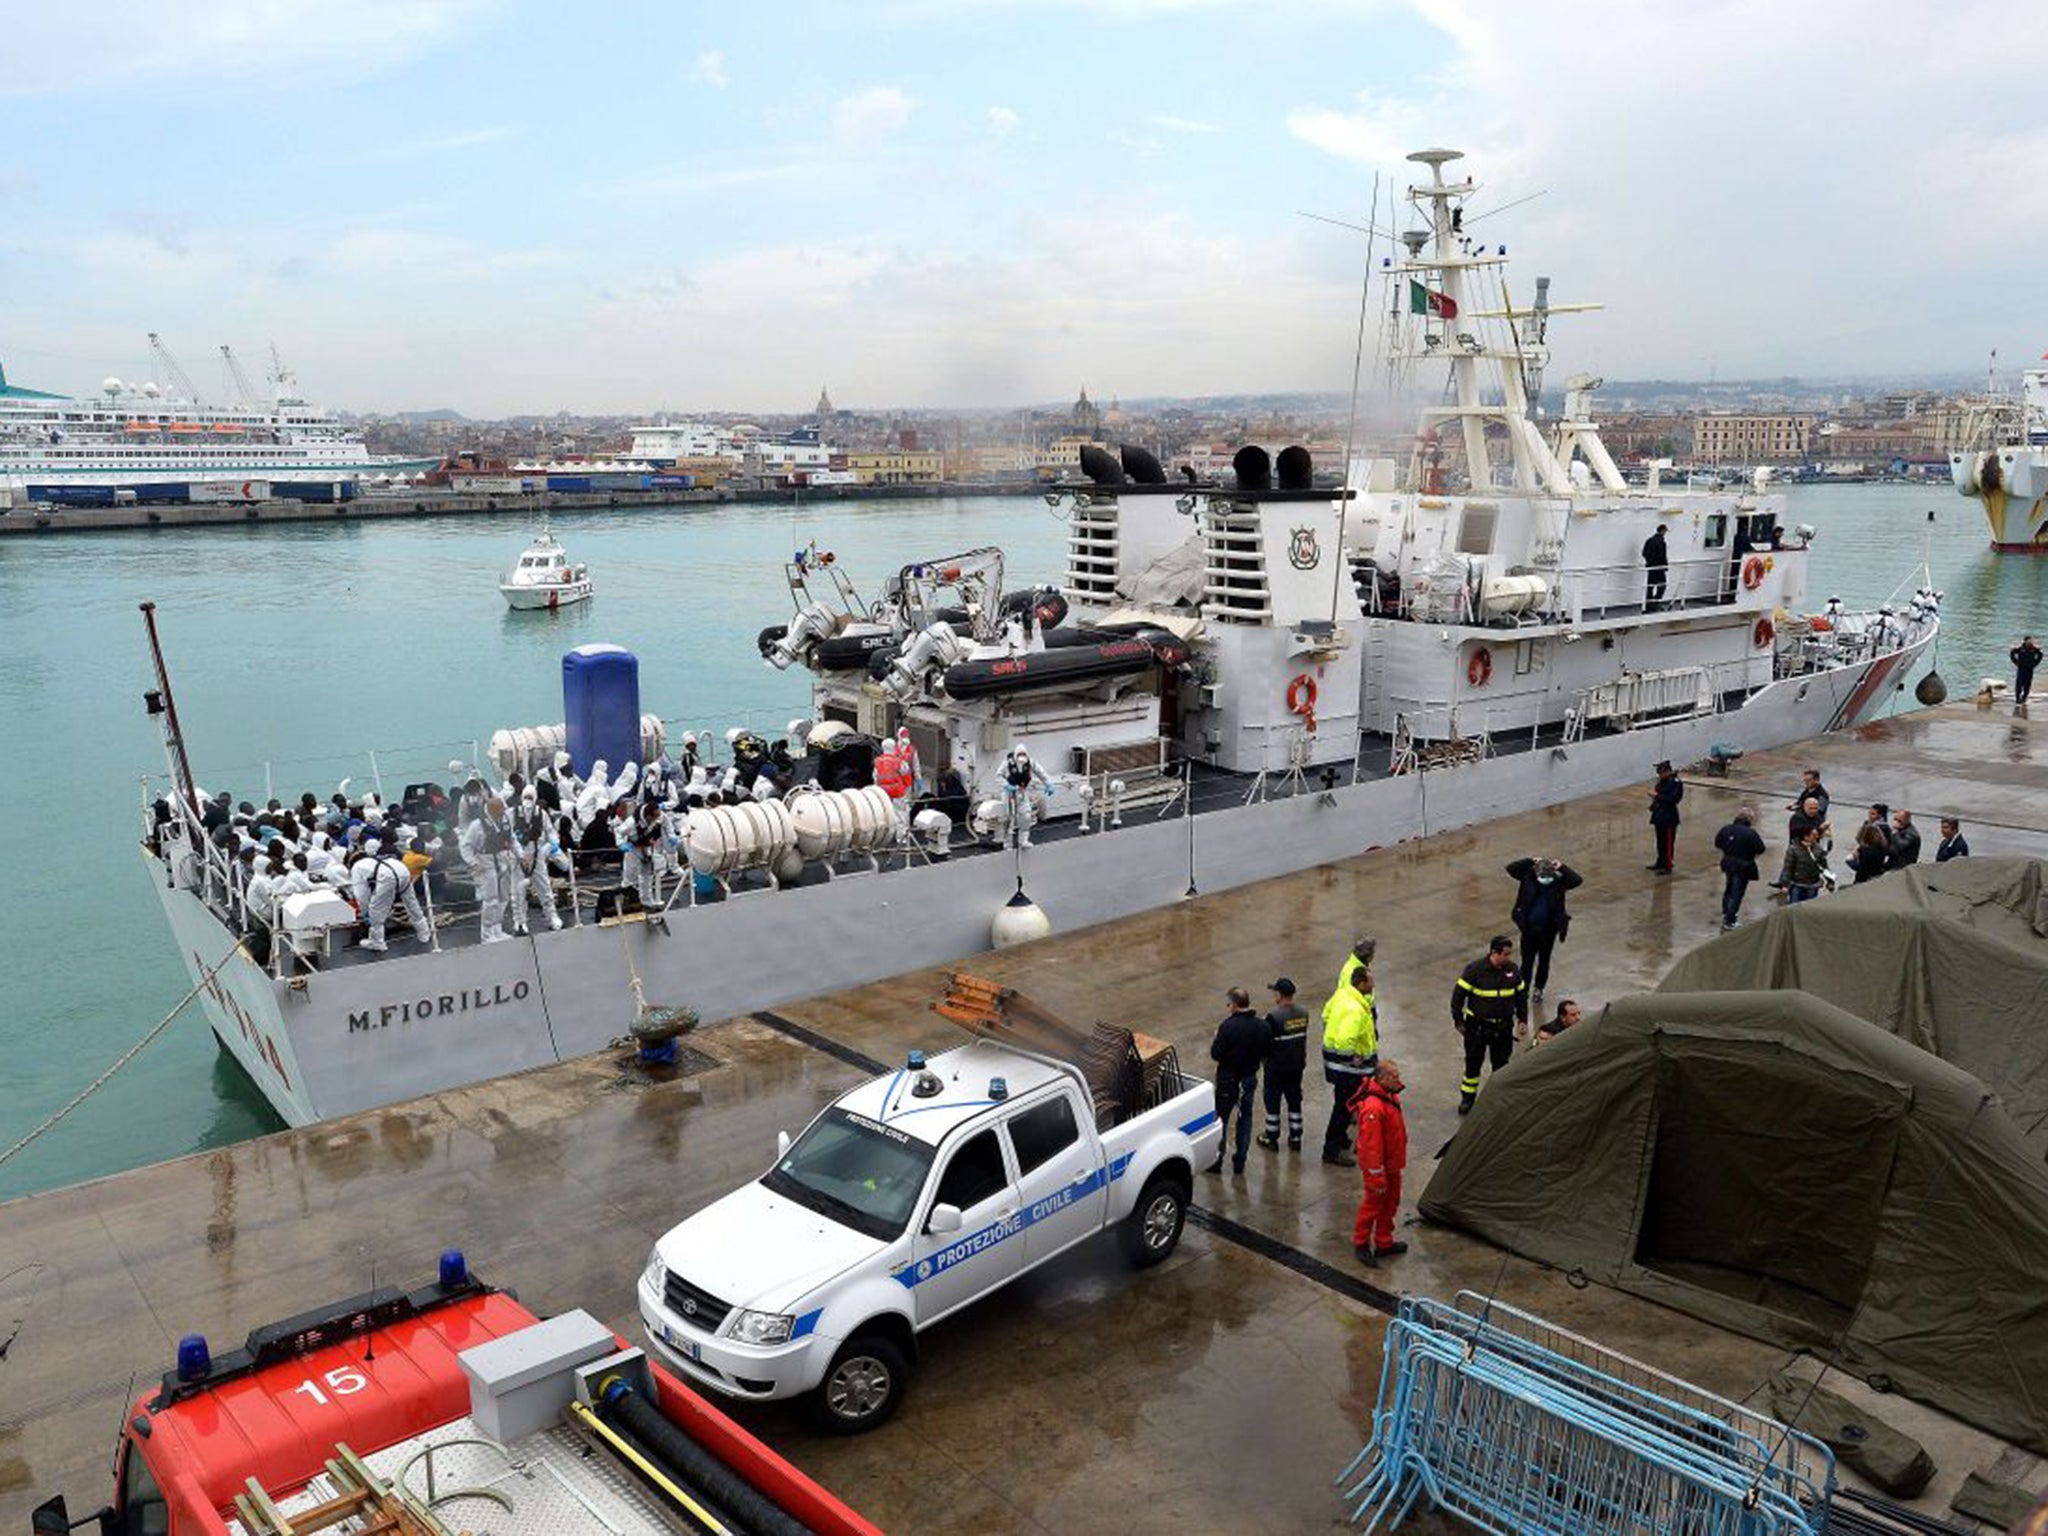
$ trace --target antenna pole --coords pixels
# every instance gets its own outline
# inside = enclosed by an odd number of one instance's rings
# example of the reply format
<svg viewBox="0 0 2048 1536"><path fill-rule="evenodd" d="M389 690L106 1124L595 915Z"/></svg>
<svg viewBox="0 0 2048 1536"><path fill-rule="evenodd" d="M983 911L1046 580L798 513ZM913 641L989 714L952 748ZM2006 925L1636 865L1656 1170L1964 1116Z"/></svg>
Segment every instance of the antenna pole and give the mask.
<svg viewBox="0 0 2048 1536"><path fill-rule="evenodd" d="M1345 545L1353 468L1353 456L1364 343L1368 321L1370 280L1377 235L1377 202L1381 176L1375 171L1371 207L1368 220L1367 241L1355 346L1353 371L1338 512L1338 529L1332 580L1331 623L1336 624L1346 557Z"/></svg>
<svg viewBox="0 0 2048 1536"><path fill-rule="evenodd" d="M146 601L139 605L145 622L149 646L161 703L162 728L166 753L177 793L185 814L196 818L204 814L198 803L167 666L161 648L155 620L156 604Z"/></svg>

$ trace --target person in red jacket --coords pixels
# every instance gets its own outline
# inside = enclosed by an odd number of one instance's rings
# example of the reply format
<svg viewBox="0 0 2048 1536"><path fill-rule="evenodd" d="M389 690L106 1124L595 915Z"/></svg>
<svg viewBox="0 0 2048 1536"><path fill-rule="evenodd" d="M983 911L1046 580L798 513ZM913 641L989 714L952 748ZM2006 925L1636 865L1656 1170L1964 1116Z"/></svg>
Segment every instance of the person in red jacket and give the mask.
<svg viewBox="0 0 2048 1536"><path fill-rule="evenodd" d="M1406 1253L1408 1245L1394 1239L1394 1218L1400 1202L1407 1150L1407 1134L1399 1096L1404 1086L1398 1063L1382 1056L1375 1076L1368 1077L1353 1101L1357 1114L1356 1158L1364 1180L1364 1190L1354 1225L1354 1251L1362 1263L1376 1268L1380 1258Z"/></svg>

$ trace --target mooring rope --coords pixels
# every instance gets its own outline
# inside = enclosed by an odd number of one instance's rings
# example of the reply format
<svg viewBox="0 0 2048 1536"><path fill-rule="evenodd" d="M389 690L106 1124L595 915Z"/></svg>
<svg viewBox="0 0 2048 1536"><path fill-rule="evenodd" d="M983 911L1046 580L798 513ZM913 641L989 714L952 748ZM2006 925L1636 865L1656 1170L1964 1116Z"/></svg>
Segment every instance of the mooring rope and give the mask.
<svg viewBox="0 0 2048 1536"><path fill-rule="evenodd" d="M0 1154L0 1166L6 1163L66 1118L159 1037L240 950L242 941L238 935L235 946L201 977L175 1007L134 1045L68 1102L19 1140Z"/></svg>

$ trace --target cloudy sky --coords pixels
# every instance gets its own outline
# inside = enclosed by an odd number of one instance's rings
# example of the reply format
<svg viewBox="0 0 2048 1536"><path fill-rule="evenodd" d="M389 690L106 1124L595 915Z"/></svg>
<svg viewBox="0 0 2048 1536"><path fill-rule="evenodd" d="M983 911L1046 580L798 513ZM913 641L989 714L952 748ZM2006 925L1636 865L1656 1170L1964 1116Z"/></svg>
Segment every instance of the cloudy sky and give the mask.
<svg viewBox="0 0 2048 1536"><path fill-rule="evenodd" d="M873 0L869 3L539 5L516 0L102 0L93 6L8 4L0 96L0 359L15 382L88 389L105 373L152 377L142 336L160 330L204 388L216 386L221 341L256 354L274 339L315 399L352 409L556 410L803 409L825 383L842 405L1001 405L1072 397L1344 388L1350 374L1362 241L1298 212L1363 220L1376 170L1405 187L1412 147L1462 147L1488 206L1543 193L1491 223L1522 281L1548 273L1556 302L1598 298L1608 309L1553 331L1559 366L1621 376L1830 375L1980 368L1993 346L2010 362L2048 349L2048 117L2024 86L2048 73L2048 33L2032 0L1348 0Z"/></svg>

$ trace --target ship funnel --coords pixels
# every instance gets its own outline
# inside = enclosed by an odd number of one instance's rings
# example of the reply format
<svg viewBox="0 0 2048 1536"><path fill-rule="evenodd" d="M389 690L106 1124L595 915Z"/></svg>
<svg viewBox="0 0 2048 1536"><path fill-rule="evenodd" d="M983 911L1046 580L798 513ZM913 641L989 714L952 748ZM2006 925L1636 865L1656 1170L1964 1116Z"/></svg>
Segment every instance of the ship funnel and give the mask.
<svg viewBox="0 0 2048 1536"><path fill-rule="evenodd" d="M1311 489L1313 481L1313 461L1309 450L1299 444L1281 450L1276 461L1278 488L1284 491L1301 491Z"/></svg>
<svg viewBox="0 0 2048 1536"><path fill-rule="evenodd" d="M1232 461L1238 488L1245 491L1264 491L1271 487L1271 459L1264 449L1255 445L1246 445L1238 450Z"/></svg>
<svg viewBox="0 0 2048 1536"><path fill-rule="evenodd" d="M1166 474L1158 459L1149 451L1141 447L1126 444L1121 446L1119 452L1122 468L1134 484L1153 485L1166 483Z"/></svg>
<svg viewBox="0 0 2048 1536"><path fill-rule="evenodd" d="M1079 464L1082 471L1093 484L1104 486L1115 486L1127 483L1126 475L1115 457L1104 450L1090 445L1083 445L1079 451Z"/></svg>

